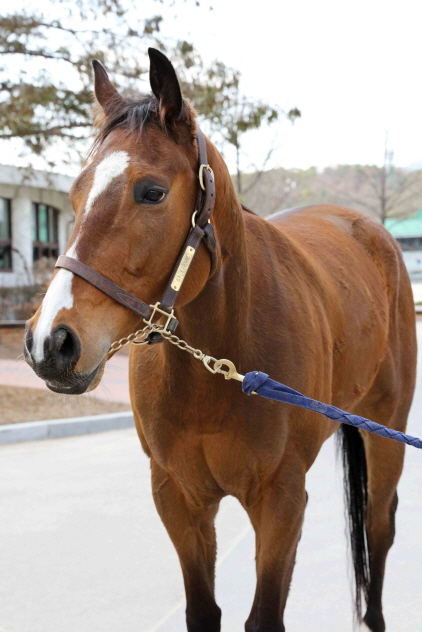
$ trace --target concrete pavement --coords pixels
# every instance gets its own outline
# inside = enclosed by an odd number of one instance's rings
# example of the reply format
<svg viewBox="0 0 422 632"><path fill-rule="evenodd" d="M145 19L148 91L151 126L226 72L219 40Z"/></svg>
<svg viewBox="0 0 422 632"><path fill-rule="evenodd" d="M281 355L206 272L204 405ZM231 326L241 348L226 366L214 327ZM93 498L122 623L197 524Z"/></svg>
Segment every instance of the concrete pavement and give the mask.
<svg viewBox="0 0 422 632"><path fill-rule="evenodd" d="M0 424L0 445L22 442L60 438L107 431L126 428L133 428L134 422L132 411L122 411L116 413L66 418L11 424L4 425Z"/></svg>
<svg viewBox="0 0 422 632"><path fill-rule="evenodd" d="M80 437L5 446L0 449L0 632L183 632L183 585L176 554L155 511L150 493L148 460L142 453L134 431L130 429ZM344 526L340 468L336 469L333 443L331 439L324 446L308 477L307 488L310 496L286 616L286 629L296 632L352 632L352 614ZM393 632L417 632L422 629L422 546L420 540L422 520L422 453L408 447L405 470L400 484L396 542L389 556L384 600L388 631ZM217 573L217 599L223 610L223 632L241 632L252 602L254 586L254 551L253 536L246 515L233 498L223 500L217 523L219 542L219 565ZM422 356L419 363L418 390L410 418L409 432L422 437ZM422 325L418 322L419 341L422 348Z"/></svg>

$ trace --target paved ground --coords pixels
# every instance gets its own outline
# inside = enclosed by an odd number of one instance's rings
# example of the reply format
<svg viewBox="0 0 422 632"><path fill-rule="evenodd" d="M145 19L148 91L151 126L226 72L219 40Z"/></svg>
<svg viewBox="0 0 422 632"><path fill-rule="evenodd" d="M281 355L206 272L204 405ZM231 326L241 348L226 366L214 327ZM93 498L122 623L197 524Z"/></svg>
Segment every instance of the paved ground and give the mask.
<svg viewBox="0 0 422 632"><path fill-rule="evenodd" d="M127 381L128 367L128 355L116 354L107 364L101 384L87 397L96 397L103 400L113 401L117 401L126 403L130 402L128 385ZM23 359L0 359L0 384L11 386L17 386L31 388L47 389L43 380L37 377L30 367L27 365Z"/></svg>
<svg viewBox="0 0 422 632"><path fill-rule="evenodd" d="M1 447L0 453L0 632L183 632L183 592L181 576L175 553L155 512L150 494L148 461L141 451L133 429L95 435ZM351 632L352 624L340 473L335 464L333 442L328 441L309 475L307 486L310 497L286 618L287 630L297 632ZM389 632L416 632L422 628L421 600L422 588L422 547L420 541L422 518L422 453L408 447L406 467L401 483L396 543L389 557L385 595L385 610ZM217 578L218 601L223 609L223 632L241 632L251 604L254 585L253 536L244 513L234 499L225 499L218 517L219 563ZM422 355L419 364L419 386L409 425L409 432L422 436ZM422 324L418 322L419 340L422 348Z"/></svg>

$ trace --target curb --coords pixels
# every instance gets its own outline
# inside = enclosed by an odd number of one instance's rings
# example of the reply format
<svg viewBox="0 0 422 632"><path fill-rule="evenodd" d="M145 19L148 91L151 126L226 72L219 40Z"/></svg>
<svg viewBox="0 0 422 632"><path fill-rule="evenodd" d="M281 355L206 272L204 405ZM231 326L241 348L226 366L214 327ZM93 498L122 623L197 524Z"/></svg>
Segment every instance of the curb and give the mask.
<svg viewBox="0 0 422 632"><path fill-rule="evenodd" d="M134 427L133 411L122 412L91 416L68 418L42 421L11 424L0 426L0 445L28 441L62 438L72 436L88 434L112 430Z"/></svg>

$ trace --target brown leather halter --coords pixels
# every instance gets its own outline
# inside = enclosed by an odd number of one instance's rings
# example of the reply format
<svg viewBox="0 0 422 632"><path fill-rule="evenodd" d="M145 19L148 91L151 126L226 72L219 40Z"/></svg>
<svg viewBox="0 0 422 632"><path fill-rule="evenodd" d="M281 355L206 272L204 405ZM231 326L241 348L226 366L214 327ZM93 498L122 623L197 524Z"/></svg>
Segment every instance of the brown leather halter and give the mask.
<svg viewBox="0 0 422 632"><path fill-rule="evenodd" d="M216 245L213 227L209 221L214 209L216 196L214 174L208 163L205 137L201 130L197 127L198 158L199 166L199 183L194 212L192 216L192 227L183 246L167 285L162 299L154 305L148 305L83 263L73 258L63 255L58 258L55 267L69 270L118 302L141 316L145 323L152 324L154 318L157 314L166 317L165 329L172 333L177 329L178 321L174 314L174 305L185 277L200 244L203 239L211 254L212 262L210 276L214 272L216 265ZM149 343L161 342L163 338L157 334L150 334Z"/></svg>

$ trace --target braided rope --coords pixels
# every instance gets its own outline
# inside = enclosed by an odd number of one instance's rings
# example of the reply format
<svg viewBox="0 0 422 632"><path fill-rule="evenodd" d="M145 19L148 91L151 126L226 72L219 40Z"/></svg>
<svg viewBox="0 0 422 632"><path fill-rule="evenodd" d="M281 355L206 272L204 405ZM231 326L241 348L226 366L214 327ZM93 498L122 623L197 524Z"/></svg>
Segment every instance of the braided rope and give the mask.
<svg viewBox="0 0 422 632"><path fill-rule="evenodd" d="M344 423L372 433L387 438L409 445L416 448L422 449L422 440L399 431L394 430L360 416L348 413L334 406L325 404L316 400L307 397L297 391L275 381L270 379L267 374L260 372L251 372L246 374L242 386L242 391L249 395L255 392L264 397L274 400L294 405L320 413L331 419L340 423Z"/></svg>

